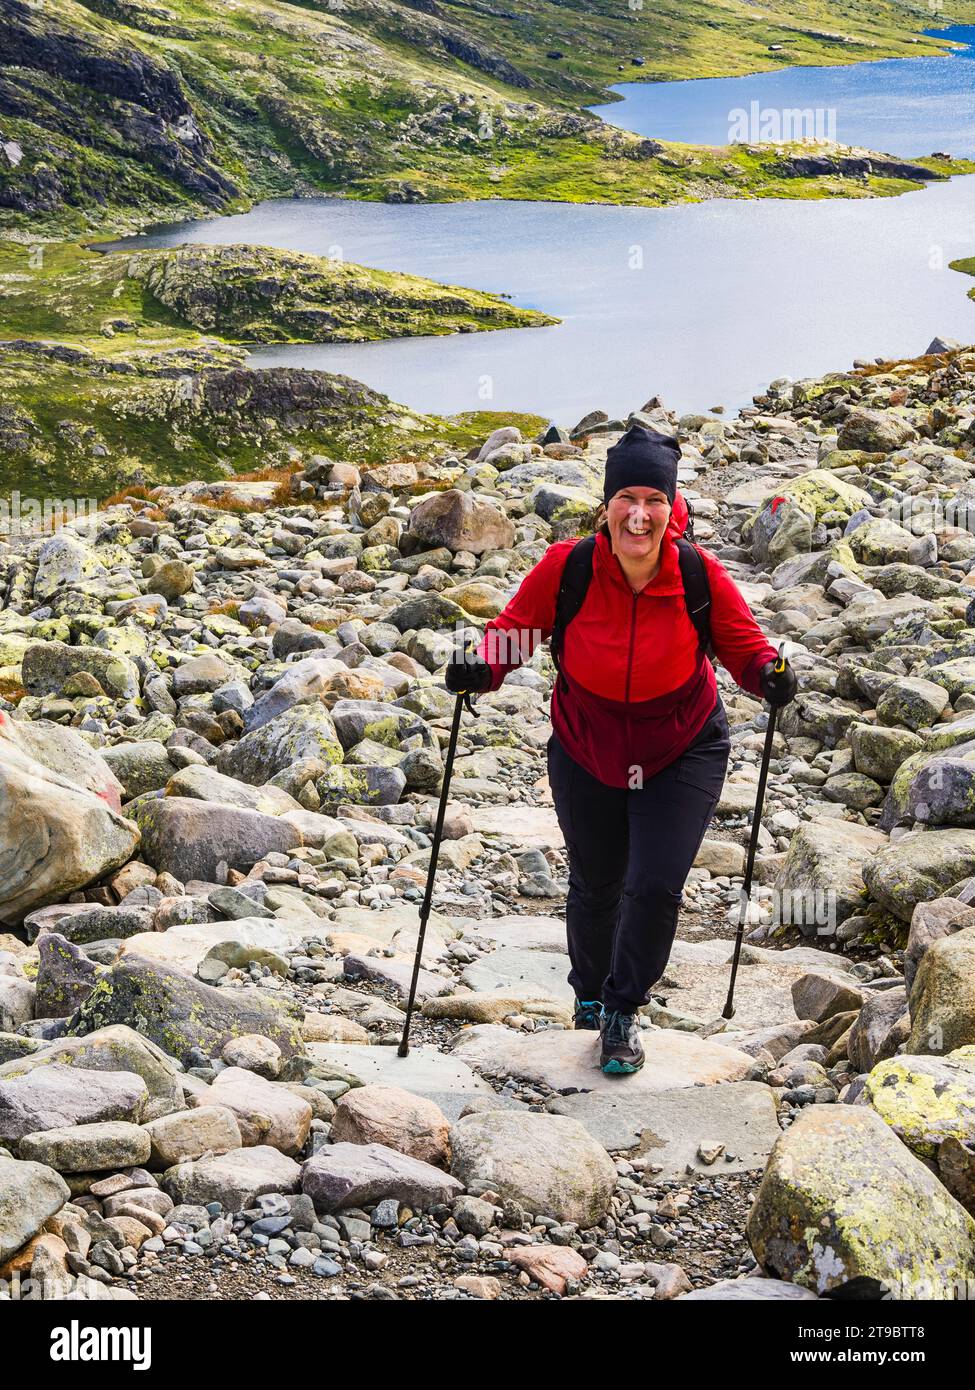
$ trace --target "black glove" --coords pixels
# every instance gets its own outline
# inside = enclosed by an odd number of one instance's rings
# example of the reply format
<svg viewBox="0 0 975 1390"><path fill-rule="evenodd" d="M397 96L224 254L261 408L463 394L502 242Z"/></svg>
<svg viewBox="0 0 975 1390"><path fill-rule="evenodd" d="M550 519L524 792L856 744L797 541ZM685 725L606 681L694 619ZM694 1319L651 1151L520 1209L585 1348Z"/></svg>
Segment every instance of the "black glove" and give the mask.
<svg viewBox="0 0 975 1390"><path fill-rule="evenodd" d="M776 662L769 661L760 670L759 677L762 693L766 701L774 708L781 708L793 700L797 691L797 678L788 660L783 661L783 669L778 672L775 671Z"/></svg>
<svg viewBox="0 0 975 1390"><path fill-rule="evenodd" d="M493 677L491 669L483 659L472 650L468 650L462 653L455 652L448 663L445 672L445 683L448 690L455 694L468 693L481 693L490 689Z"/></svg>

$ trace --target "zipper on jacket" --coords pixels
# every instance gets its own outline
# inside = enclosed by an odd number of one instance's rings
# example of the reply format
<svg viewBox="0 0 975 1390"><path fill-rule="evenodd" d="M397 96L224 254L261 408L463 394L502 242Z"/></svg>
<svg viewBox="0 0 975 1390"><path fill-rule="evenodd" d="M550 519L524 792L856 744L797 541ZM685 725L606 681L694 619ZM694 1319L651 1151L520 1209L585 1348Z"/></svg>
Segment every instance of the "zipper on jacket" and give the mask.
<svg viewBox="0 0 975 1390"><path fill-rule="evenodd" d="M625 702L629 705L633 657L635 644L635 636L637 621L637 605L640 595L634 591L632 595L633 603L631 614L631 623L624 698Z"/></svg>

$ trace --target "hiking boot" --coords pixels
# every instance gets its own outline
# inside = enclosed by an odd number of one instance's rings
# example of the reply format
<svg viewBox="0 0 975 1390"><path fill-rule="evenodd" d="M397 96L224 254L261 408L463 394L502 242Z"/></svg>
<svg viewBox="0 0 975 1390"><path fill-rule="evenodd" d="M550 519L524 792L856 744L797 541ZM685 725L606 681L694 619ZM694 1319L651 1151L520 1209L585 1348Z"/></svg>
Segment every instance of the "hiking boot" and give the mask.
<svg viewBox="0 0 975 1390"><path fill-rule="evenodd" d="M599 1000L583 1001L576 999L574 1014L574 1030L580 1030L599 1031L601 1026L602 1004Z"/></svg>
<svg viewBox="0 0 975 1390"><path fill-rule="evenodd" d="M632 1074L643 1066L645 1058L635 1015L612 1011L603 1014L601 1028L601 1051L600 1066L605 1074Z"/></svg>

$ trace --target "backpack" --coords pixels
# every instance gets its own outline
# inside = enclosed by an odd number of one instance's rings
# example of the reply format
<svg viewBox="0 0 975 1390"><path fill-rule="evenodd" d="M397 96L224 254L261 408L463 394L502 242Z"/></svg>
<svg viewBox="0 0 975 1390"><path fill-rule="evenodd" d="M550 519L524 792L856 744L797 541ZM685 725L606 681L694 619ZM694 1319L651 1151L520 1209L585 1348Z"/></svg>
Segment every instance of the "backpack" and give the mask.
<svg viewBox="0 0 975 1390"><path fill-rule="evenodd" d="M566 628L582 608L591 581L596 535L590 535L577 542L568 555L562 574L556 604L555 620L550 642L550 648L554 666L559 670ZM683 537L675 538L688 614L697 632L701 649L709 659L713 652L710 620L711 594L704 562L696 545Z"/></svg>

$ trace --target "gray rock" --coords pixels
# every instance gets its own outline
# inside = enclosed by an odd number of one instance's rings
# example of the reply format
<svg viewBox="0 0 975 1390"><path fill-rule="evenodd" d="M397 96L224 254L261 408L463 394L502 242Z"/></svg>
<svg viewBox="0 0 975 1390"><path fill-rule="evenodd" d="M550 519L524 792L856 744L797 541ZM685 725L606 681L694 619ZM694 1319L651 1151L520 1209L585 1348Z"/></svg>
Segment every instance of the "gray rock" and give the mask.
<svg viewBox="0 0 975 1390"><path fill-rule="evenodd" d="M393 1197L418 1211L451 1200L463 1191L464 1184L441 1169L380 1144L363 1145L343 1142L327 1146L303 1164L301 1181L302 1191L311 1197L319 1211L328 1212L375 1203Z"/></svg>
<svg viewBox="0 0 975 1390"><path fill-rule="evenodd" d="M149 1093L143 1079L131 1072L93 1072L62 1065L51 1065L37 1068L20 1076L0 1077L0 1142L15 1143L28 1134L82 1124L89 1124L109 1120L124 1120L136 1124L141 1123Z"/></svg>
<svg viewBox="0 0 975 1390"><path fill-rule="evenodd" d="M0 1262L6 1261L41 1230L45 1222L70 1199L70 1190L64 1180L51 1168L35 1162L24 1162L0 1155Z"/></svg>
<svg viewBox="0 0 975 1390"><path fill-rule="evenodd" d="M503 1198L515 1201L534 1214L544 1214L585 1227L593 1226L606 1214L616 1182L616 1169L605 1151L576 1120L561 1115L511 1112L498 1110L467 1115L451 1129L452 1162L451 1171L468 1188L477 1180L485 1181Z"/></svg>

